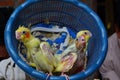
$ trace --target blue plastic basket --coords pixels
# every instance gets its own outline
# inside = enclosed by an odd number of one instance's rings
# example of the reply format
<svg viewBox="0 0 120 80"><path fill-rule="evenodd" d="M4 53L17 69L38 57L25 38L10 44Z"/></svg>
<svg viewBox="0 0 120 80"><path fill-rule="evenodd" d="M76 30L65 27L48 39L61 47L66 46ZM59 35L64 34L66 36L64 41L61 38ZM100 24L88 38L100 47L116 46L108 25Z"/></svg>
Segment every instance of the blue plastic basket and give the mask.
<svg viewBox="0 0 120 80"><path fill-rule="evenodd" d="M84 72L80 72L70 76L70 80L80 80L85 78L92 74L92 73L100 67L106 55L107 47L107 37L105 29L103 24L99 18L94 11L93 11L87 6L81 2L80 2L76 0L27 0L27 1L17 8L16 9L13 13L9 19L5 29L5 43L9 54L18 66L25 71L25 72L34 77L41 80L45 80L47 76L45 73L38 72L38 71L32 68L24 62L18 54L18 48L17 50L18 45L18 41L15 38L15 30L19 27L17 26L22 25L35 24L43 22L45 18L49 19L50 23L53 24L63 26L67 26L72 30L75 32L77 32L80 30L87 29L92 32L92 36L93 35L89 43L88 52L88 61L86 70ZM50 80L65 80L65 77L59 76L52 76L51 75Z"/></svg>

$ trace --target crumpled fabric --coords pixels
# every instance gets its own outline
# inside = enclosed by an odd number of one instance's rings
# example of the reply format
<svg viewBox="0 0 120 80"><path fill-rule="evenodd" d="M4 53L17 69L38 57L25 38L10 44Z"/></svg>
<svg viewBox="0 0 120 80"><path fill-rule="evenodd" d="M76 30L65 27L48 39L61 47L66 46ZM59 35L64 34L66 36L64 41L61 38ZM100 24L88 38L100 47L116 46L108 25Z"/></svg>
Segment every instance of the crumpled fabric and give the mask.
<svg viewBox="0 0 120 80"><path fill-rule="evenodd" d="M15 65L14 61L10 58L3 60L0 62L0 80L26 80L26 76L24 72L25 71L23 71L16 65Z"/></svg>

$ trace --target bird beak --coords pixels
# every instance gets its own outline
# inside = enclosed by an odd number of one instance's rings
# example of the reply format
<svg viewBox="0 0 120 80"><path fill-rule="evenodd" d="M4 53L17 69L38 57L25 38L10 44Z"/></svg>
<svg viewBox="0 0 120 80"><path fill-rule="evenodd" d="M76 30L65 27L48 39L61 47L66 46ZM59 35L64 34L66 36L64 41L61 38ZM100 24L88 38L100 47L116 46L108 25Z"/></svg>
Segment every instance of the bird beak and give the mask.
<svg viewBox="0 0 120 80"><path fill-rule="evenodd" d="M76 41L76 48L78 48L79 50L80 47L85 45L86 43L84 35L77 38L79 39Z"/></svg>
<svg viewBox="0 0 120 80"><path fill-rule="evenodd" d="M20 33L16 32L15 33L16 39L19 40L20 38Z"/></svg>

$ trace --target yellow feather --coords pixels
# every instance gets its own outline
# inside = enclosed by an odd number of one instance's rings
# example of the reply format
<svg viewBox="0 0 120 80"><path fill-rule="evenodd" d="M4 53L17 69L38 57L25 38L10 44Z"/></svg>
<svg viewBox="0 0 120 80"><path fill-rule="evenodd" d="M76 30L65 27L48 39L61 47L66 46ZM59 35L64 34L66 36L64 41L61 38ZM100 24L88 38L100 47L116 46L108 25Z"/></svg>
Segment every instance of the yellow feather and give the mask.
<svg viewBox="0 0 120 80"><path fill-rule="evenodd" d="M48 48L50 49L50 47L48 43L46 42L39 42L41 41L37 38L36 38L32 35L31 34L29 29L24 26L20 26L16 31L16 39L20 40L22 43L23 41L23 43L27 49L27 62L28 60L29 64L34 65L34 62L36 67L36 68L41 70L42 71L48 72L51 73L53 71L54 67L56 64L55 59L51 53L48 53L50 52L46 50L46 52L43 48L44 46L42 45L44 45ZM27 38L25 37L26 35L26 31L28 35L29 32L30 34L31 35Z"/></svg>

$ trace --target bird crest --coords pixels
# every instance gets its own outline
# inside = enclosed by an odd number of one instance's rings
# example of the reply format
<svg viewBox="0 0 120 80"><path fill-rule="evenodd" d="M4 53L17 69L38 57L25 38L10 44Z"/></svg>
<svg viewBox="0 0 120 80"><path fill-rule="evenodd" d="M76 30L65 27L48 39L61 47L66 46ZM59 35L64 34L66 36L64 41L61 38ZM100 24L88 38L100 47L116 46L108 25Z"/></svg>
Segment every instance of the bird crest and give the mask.
<svg viewBox="0 0 120 80"><path fill-rule="evenodd" d="M30 32L30 30L24 26L22 25L23 26L20 25L18 29L17 28L16 32L26 31Z"/></svg>

